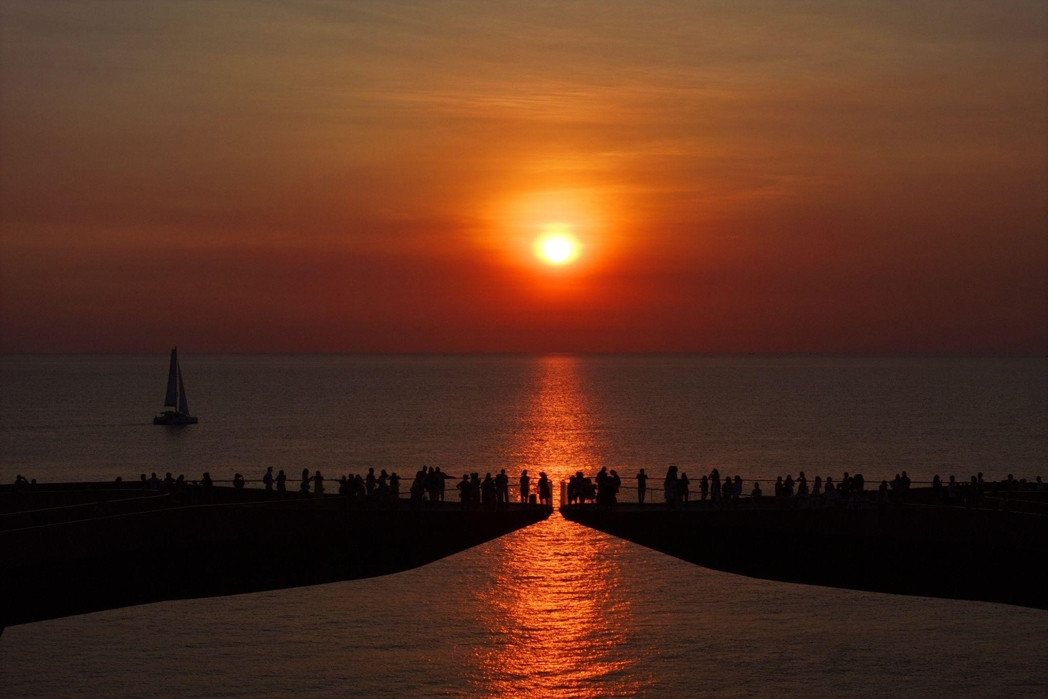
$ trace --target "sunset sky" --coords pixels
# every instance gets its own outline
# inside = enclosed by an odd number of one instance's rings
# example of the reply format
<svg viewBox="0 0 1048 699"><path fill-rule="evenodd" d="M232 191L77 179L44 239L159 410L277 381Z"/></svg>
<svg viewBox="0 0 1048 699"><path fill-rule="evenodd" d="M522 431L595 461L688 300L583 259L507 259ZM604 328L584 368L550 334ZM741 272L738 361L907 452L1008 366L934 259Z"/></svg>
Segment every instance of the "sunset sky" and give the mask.
<svg viewBox="0 0 1048 699"><path fill-rule="evenodd" d="M1048 352L1048 8L1044 1L906 2L328 2L310 1L141 2L0 0L0 351L229 351L1040 353ZM536 239L551 232L574 240L560 265L536 256Z"/></svg>

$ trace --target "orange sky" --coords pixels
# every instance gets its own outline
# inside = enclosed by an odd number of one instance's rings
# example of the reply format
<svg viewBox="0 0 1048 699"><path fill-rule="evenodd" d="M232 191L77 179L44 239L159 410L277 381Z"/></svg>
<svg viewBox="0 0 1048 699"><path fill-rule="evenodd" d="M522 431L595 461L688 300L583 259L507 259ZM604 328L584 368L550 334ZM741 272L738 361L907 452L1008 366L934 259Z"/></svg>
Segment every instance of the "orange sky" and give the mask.
<svg viewBox="0 0 1048 699"><path fill-rule="evenodd" d="M160 351L176 343L186 351L356 351L1036 353L1048 352L1048 62L1048 13L1043 2L518 2L104 2L0 0L0 254L0 351ZM551 223L568 228L582 245L577 262L557 268L535 260L533 239Z"/></svg>

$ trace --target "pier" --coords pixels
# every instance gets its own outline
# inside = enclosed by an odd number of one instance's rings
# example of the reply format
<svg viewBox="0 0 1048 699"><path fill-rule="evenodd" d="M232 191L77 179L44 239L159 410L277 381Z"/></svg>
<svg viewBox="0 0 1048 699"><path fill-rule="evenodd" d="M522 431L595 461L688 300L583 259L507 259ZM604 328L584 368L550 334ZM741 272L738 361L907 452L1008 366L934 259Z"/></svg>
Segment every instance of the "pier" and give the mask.
<svg viewBox="0 0 1048 699"><path fill-rule="evenodd" d="M725 506L700 501L672 508L665 504L561 505L560 512L566 519L708 568L764 579L879 592L994 602L1048 609L1048 573L1042 564L1048 555L1048 502L1040 492L1021 497L988 499L979 506L924 504L918 492L914 502L880 506L874 503L825 505L817 503L739 501Z"/></svg>
<svg viewBox="0 0 1048 699"><path fill-rule="evenodd" d="M406 499L391 503L352 503L337 495L307 495L215 486L204 503L198 496L180 499L171 493L138 490L111 483L38 484L28 488L0 487L0 627L159 601L227 595L311 585L383 575L418 567L546 519L553 509L534 505L508 504L496 509L463 509L458 503L428 502L412 507Z"/></svg>

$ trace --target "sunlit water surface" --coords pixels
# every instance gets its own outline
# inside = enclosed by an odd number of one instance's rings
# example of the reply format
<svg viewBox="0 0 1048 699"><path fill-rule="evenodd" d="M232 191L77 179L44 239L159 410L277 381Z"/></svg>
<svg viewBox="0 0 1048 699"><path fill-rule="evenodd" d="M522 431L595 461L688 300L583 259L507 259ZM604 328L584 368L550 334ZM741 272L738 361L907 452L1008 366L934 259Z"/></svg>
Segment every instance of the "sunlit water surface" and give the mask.
<svg viewBox="0 0 1048 699"><path fill-rule="evenodd" d="M707 570L569 523L555 514L550 520L419 569L374 579L224 598L163 603L8 628L0 639L0 694L7 696L331 696L354 695L584 696L787 695L838 696L1046 696L1048 687L1048 613L1001 605L894 596L761 581ZM199 426L171 431L148 424L162 392L166 357L2 358L0 478L12 480L15 473L46 480L134 478L142 471L259 475L267 465L286 469L323 468L329 477L374 466L412 474L422 462L450 471L545 471L557 482L579 469L616 468L629 485L638 467L659 478L671 461L695 476L713 467L763 481L800 470L826 475L862 471L870 481L905 469L918 481L934 473L1042 476L1048 449L1044 359L979 360L488 357L183 357L183 367Z"/></svg>

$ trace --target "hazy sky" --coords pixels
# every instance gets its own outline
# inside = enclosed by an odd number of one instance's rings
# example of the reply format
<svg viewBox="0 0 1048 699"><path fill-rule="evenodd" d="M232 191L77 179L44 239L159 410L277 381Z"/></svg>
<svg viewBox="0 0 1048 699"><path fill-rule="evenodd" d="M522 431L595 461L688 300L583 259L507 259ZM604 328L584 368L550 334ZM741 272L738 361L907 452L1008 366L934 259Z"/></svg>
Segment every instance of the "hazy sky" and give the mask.
<svg viewBox="0 0 1048 699"><path fill-rule="evenodd" d="M1042 0L1023 2L698 2L405 2L0 0L0 253L0 351L161 351L177 343L185 351L578 351L1043 353L1048 350L1048 7ZM580 243L578 260L558 267L535 258L532 242L553 225Z"/></svg>

